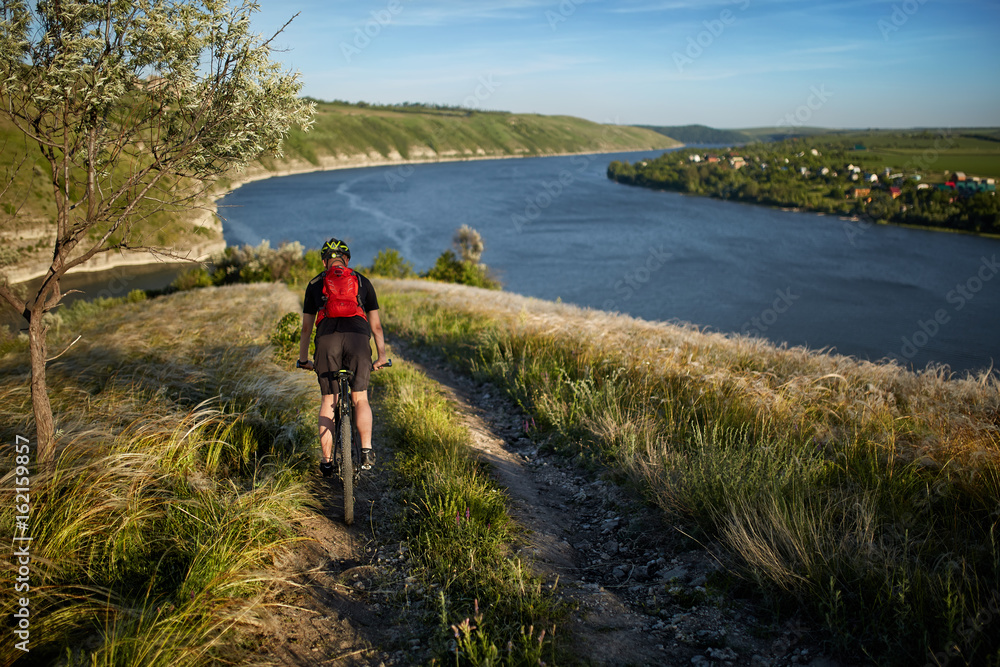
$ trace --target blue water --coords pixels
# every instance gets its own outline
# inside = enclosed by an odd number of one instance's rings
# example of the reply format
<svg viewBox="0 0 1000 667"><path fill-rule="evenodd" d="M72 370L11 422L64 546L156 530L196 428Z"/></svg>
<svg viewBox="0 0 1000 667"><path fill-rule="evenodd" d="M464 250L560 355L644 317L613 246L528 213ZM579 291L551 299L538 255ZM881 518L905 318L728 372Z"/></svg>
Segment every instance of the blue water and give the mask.
<svg viewBox="0 0 1000 667"><path fill-rule="evenodd" d="M762 336L777 342L823 348L874 360L890 357L921 367L930 362L944 363L959 371L985 368L1000 358L1000 240L885 226L870 227L835 217L785 211L625 186L606 179L606 165L613 159L637 160L661 152L499 160L353 169L276 178L244 185L219 202L228 244L297 241L313 248L335 235L351 245L354 264L368 264L381 248L397 248L419 271L430 267L462 224L480 231L487 247L483 259L513 292L626 313L650 320L685 321L713 330Z"/></svg>

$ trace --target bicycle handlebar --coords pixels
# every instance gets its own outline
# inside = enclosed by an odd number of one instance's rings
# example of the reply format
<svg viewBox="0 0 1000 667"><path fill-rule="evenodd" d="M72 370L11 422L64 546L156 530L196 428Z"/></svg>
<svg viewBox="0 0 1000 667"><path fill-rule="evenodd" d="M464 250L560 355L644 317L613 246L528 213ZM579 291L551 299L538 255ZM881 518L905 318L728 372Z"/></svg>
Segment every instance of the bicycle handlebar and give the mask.
<svg viewBox="0 0 1000 667"><path fill-rule="evenodd" d="M392 366L392 360L387 358L387 363L381 368L387 368ZM296 368L306 370L310 370L305 368L305 366L299 364L299 360L296 360ZM315 370L315 362L309 359L309 362L313 364ZM372 367L372 371L376 370L373 362Z"/></svg>

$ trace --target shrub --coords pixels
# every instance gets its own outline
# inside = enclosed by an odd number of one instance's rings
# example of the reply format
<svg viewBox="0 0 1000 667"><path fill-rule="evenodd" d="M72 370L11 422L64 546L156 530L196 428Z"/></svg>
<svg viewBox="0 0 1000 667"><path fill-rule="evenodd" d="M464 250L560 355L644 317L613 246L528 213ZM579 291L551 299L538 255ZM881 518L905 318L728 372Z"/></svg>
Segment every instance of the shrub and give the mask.
<svg viewBox="0 0 1000 667"><path fill-rule="evenodd" d="M18 249L11 247L2 247L0 250L0 267L16 264L20 257L20 252Z"/></svg>
<svg viewBox="0 0 1000 667"><path fill-rule="evenodd" d="M390 248L386 248L377 254L369 271L375 275L392 278L406 278L415 276L416 274L411 263L405 260L397 250ZM359 271L363 268L359 266Z"/></svg>
<svg viewBox="0 0 1000 667"><path fill-rule="evenodd" d="M198 267L184 271L172 282L170 287L174 290L179 291L184 291L211 286L213 283L212 276L203 266Z"/></svg>
<svg viewBox="0 0 1000 667"><path fill-rule="evenodd" d="M301 314L293 312L288 312L280 319L270 337L270 343L275 347L275 355L278 360L291 360L293 354L297 358L301 332Z"/></svg>
<svg viewBox="0 0 1000 667"><path fill-rule="evenodd" d="M299 242L284 243L277 249L270 248L270 241L266 240L256 247L248 245L226 248L221 257L216 259L212 279L213 283L217 285L237 283L248 283L282 281L290 282L294 279L308 272L310 259Z"/></svg>
<svg viewBox="0 0 1000 667"><path fill-rule="evenodd" d="M488 268L483 264L460 260L453 251L448 250L438 257L434 266L426 273L424 277L444 282L449 282L490 289L500 289L502 284L491 276Z"/></svg>

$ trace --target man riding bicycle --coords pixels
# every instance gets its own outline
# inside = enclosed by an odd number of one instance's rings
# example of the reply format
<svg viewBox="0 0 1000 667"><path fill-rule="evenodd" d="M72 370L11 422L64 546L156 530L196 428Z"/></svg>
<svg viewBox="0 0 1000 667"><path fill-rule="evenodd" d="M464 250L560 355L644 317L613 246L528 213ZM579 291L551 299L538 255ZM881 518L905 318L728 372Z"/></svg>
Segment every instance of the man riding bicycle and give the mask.
<svg viewBox="0 0 1000 667"><path fill-rule="evenodd" d="M362 456L361 469L369 469L374 461L372 450L372 414L367 391L370 372L388 364L375 289L366 277L349 269L350 251L346 243L332 237L323 247L321 253L325 270L309 282L305 291L298 368L317 371L322 396L319 412L319 433L321 448L320 470L325 478L333 475L334 418L337 396L337 378L340 368L348 369L354 374L350 384L355 425L360 436ZM315 324L315 365L309 358L309 341ZM374 336L378 358L372 364L370 340Z"/></svg>

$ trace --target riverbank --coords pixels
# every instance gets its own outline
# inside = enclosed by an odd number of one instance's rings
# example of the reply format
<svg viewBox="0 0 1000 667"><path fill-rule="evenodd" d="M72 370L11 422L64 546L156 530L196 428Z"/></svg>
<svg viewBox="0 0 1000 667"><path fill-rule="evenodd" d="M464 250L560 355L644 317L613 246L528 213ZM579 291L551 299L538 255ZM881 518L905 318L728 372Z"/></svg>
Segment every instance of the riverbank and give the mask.
<svg viewBox="0 0 1000 667"><path fill-rule="evenodd" d="M166 249L162 252L121 251L101 253L83 264L68 271L66 275L76 275L94 273L122 267L152 265L166 263L192 263L203 262L225 249L226 245L222 237L222 224L213 201L210 206L200 209L197 215L190 221L193 225L207 229L215 238L191 247ZM28 264L5 269L4 274L10 283L16 285L26 283L46 275L50 268L50 262L42 259L35 259Z"/></svg>
<svg viewBox="0 0 1000 667"><path fill-rule="evenodd" d="M797 211L856 216L866 224L886 223L936 231L949 230L992 236L1000 235L1000 201L995 196L994 177L966 175L963 171L941 172L930 168L934 160L901 162L903 155L849 146L829 135L788 142L746 146L721 156L690 150L632 164L615 160L608 165L607 178L619 183ZM958 160L968 152L953 156Z"/></svg>

